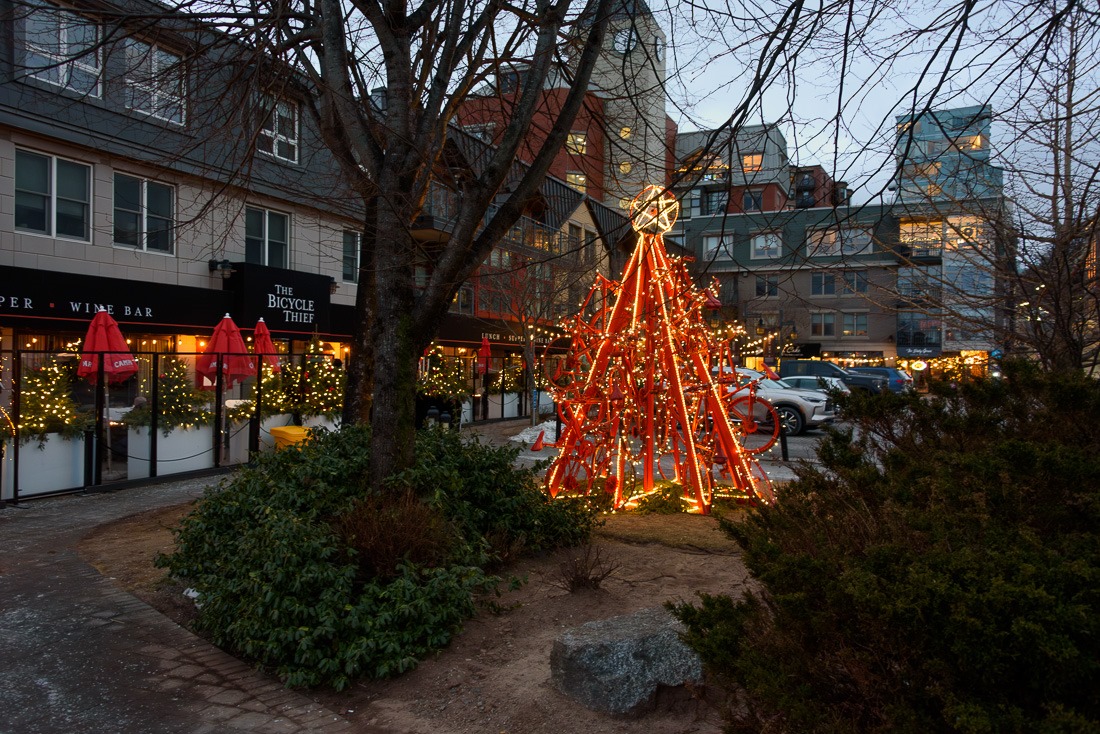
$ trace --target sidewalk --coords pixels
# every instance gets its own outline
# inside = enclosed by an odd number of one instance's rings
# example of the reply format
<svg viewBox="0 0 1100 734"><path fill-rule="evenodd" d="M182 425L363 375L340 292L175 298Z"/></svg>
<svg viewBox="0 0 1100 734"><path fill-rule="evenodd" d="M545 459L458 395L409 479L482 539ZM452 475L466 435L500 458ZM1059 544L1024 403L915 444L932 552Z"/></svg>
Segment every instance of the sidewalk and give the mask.
<svg viewBox="0 0 1100 734"><path fill-rule="evenodd" d="M192 501L221 479L214 477L179 481L109 492L26 501L17 507L0 507L0 734L62 734L111 732L121 734L201 734L221 732L350 732L353 726L338 714L318 704L303 693L287 690L273 677L261 673L177 625L129 593L120 590L81 559L76 550L78 542L97 526L143 511ZM529 425L527 419L473 425L465 430L494 445L518 445L509 440ZM551 449L535 453L525 447L518 460L531 463L551 457ZM363 734L402 734L359 724L354 730Z"/></svg>
<svg viewBox="0 0 1100 734"><path fill-rule="evenodd" d="M120 733L133 734L241 732L351 732L350 723L300 693L286 690L276 679L260 673L177 625L100 575L77 555L76 543L95 526L142 511L190 501L219 479L201 478L101 494L77 495L24 502L21 506L0 508L0 725L0 732L26 734Z"/></svg>

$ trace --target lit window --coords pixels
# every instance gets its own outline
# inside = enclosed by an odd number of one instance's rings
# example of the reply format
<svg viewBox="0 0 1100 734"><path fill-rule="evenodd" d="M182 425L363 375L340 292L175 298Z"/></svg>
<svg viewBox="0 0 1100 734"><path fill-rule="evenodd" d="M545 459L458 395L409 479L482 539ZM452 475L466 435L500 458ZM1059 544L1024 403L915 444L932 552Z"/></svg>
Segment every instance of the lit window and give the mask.
<svg viewBox="0 0 1100 734"><path fill-rule="evenodd" d="M90 237L91 207L91 166L16 149L15 164L15 229L88 241Z"/></svg>
<svg viewBox="0 0 1100 734"><path fill-rule="evenodd" d="M185 103L184 84L180 57L154 46L130 39L126 41L124 47L127 66L126 76L126 107L175 124L183 124Z"/></svg>
<svg viewBox="0 0 1100 734"><path fill-rule="evenodd" d="M741 156L742 169L743 173L754 173L762 171L763 167L763 153L749 153Z"/></svg>
<svg viewBox="0 0 1100 734"><path fill-rule="evenodd" d="M625 161L619 164L619 169L620 173L625 174L629 174L632 170L632 163Z"/></svg>
<svg viewBox="0 0 1100 734"><path fill-rule="evenodd" d="M586 154L587 148L587 134L584 132L572 132L567 135L565 147L570 154L582 155Z"/></svg>
<svg viewBox="0 0 1100 734"><path fill-rule="evenodd" d="M831 313L810 313L811 329L811 335L820 337L835 336L835 314Z"/></svg>
<svg viewBox="0 0 1100 734"><path fill-rule="evenodd" d="M779 256L782 242L779 234L774 232L756 234L752 238L752 252L751 256L753 259L774 258Z"/></svg>
<svg viewBox="0 0 1100 734"><path fill-rule="evenodd" d="M342 253L342 279L346 282L357 282L358 280L360 245L360 236L358 232L343 230Z"/></svg>
<svg viewBox="0 0 1100 734"><path fill-rule="evenodd" d="M174 190L171 186L122 174L117 172L114 177L114 231L113 240L116 245L149 251L172 254L174 235Z"/></svg>
<svg viewBox="0 0 1100 734"><path fill-rule="evenodd" d="M261 120L256 142L256 147L258 151L284 161L296 163L298 159L298 107L294 102L283 100L275 100L266 96L260 102Z"/></svg>
<svg viewBox="0 0 1100 734"><path fill-rule="evenodd" d="M842 337L852 337L867 336L868 331L867 327L868 317L866 313L843 313Z"/></svg>
<svg viewBox="0 0 1100 734"><path fill-rule="evenodd" d="M246 214L245 258L247 262L274 267L285 268L289 267L289 215L257 208L247 207Z"/></svg>
<svg viewBox="0 0 1100 734"><path fill-rule="evenodd" d="M762 211L763 207L763 191L746 191L743 193L742 210L746 212L753 211Z"/></svg>
<svg viewBox="0 0 1100 734"><path fill-rule="evenodd" d="M628 126L624 126L620 128L619 133L620 138L625 139L629 139L632 135L632 128Z"/></svg>
<svg viewBox="0 0 1100 734"><path fill-rule="evenodd" d="M571 186L582 193L586 191L587 181L587 176L581 173L571 172L566 174L566 182Z"/></svg>
<svg viewBox="0 0 1100 734"><path fill-rule="evenodd" d="M99 97L101 67L99 45L99 27L91 21L77 14L41 0L32 0L26 4L27 10L22 22L22 64L31 77L88 96Z"/></svg>
<svg viewBox="0 0 1100 734"><path fill-rule="evenodd" d="M806 235L807 253L809 257L814 257L835 256L839 254L839 244L836 229L818 229L814 230L808 230Z"/></svg>
<svg viewBox="0 0 1100 734"><path fill-rule="evenodd" d="M629 210L631 202L631 199L628 197L623 197L619 199L619 207L625 210Z"/></svg>

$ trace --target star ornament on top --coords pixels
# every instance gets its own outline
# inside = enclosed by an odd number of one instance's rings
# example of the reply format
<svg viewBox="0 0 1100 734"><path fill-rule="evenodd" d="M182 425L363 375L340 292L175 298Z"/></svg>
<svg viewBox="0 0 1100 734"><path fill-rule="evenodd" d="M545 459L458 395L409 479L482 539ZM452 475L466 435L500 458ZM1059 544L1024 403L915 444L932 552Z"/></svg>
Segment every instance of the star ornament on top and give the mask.
<svg viewBox="0 0 1100 734"><path fill-rule="evenodd" d="M630 209L633 228L639 233L664 234L670 230L677 218L680 208L680 204L674 196L661 187L654 185L648 185L632 200Z"/></svg>

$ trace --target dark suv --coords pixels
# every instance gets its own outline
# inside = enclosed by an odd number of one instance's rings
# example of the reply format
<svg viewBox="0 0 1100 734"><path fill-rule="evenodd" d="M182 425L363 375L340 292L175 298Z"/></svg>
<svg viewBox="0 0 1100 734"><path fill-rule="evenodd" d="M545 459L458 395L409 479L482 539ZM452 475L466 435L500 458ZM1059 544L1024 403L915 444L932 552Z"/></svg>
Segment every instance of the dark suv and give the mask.
<svg viewBox="0 0 1100 734"><path fill-rule="evenodd" d="M888 389L887 379L876 375L869 375L846 371L837 365L830 362L817 360L794 360L788 359L781 361L779 371L780 377L797 376L834 377L839 379L853 391L857 390L874 394L879 394Z"/></svg>
<svg viewBox="0 0 1100 734"><path fill-rule="evenodd" d="M913 380L908 373L898 369L889 367L854 367L849 369L852 372L880 376L888 379L888 388L893 392L898 393L913 391Z"/></svg>

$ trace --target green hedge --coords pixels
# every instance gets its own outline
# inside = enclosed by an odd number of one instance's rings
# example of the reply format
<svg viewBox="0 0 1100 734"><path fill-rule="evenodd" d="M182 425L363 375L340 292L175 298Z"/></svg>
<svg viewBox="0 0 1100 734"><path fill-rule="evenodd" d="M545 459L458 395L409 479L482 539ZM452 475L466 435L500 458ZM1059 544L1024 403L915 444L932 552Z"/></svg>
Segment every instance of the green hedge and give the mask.
<svg viewBox="0 0 1100 734"><path fill-rule="evenodd" d="M703 597L700 604L673 607L688 629L687 640L735 694L729 727L735 731L814 732L1079 732L1100 730L1100 420L1100 386L1091 379L1044 375L1028 365L1005 365L1005 379L936 386L932 396L854 397L844 412L858 430L832 431L819 450L820 468L803 467L774 507L760 509L741 524L723 524L745 551L745 561L762 588L742 599Z"/></svg>
<svg viewBox="0 0 1100 734"><path fill-rule="evenodd" d="M265 455L205 496L179 526L176 551L157 562L197 591L201 606L196 625L219 645L245 656L276 672L289 686L328 685L340 690L360 676L387 677L406 671L429 652L443 647L475 611L475 596L496 582L483 569L494 545L540 549L584 541L592 527L592 517L577 506L549 501L538 489L532 471L513 468L516 452L468 442L437 429L418 436L416 467L394 480L394 489L364 505L369 467L369 429L351 427L311 439L302 448ZM380 547L392 555L395 538L358 538L353 535L388 527L390 523L363 523L362 508L383 508L392 495L394 512L409 521L392 523L393 535L421 527L436 544L443 538L450 545L437 566L419 565L406 560L383 565L363 555ZM410 551L421 539L409 536ZM386 574L372 571L386 565Z"/></svg>

